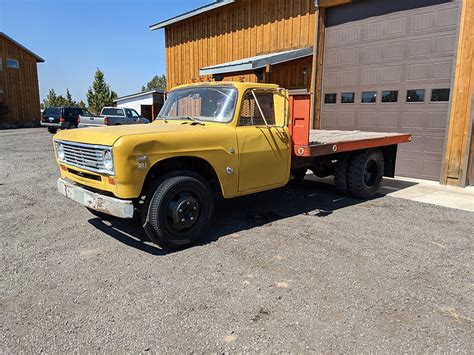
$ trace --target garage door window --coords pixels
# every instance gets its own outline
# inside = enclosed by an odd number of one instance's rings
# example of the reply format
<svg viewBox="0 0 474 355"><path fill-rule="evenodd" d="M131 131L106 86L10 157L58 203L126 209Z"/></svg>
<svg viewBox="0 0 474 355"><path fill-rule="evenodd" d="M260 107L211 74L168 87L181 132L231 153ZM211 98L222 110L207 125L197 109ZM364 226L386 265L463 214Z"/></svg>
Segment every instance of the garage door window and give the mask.
<svg viewBox="0 0 474 355"><path fill-rule="evenodd" d="M367 92L362 92L361 99L361 103L376 103L377 92L375 91L365 91Z"/></svg>
<svg viewBox="0 0 474 355"><path fill-rule="evenodd" d="M389 90L387 91L382 91L382 97L381 101L384 103L397 102L398 100L398 91L394 90Z"/></svg>
<svg viewBox="0 0 474 355"><path fill-rule="evenodd" d="M425 90L423 89L419 89L415 90L407 90L407 97L406 102L410 103L417 102L424 102L425 92Z"/></svg>
<svg viewBox="0 0 474 355"><path fill-rule="evenodd" d="M329 94L325 94L324 101L325 104L335 104L337 100L337 94L335 93L327 93Z"/></svg>
<svg viewBox="0 0 474 355"><path fill-rule="evenodd" d="M431 96L431 102L445 102L449 101L450 91L450 89L432 89Z"/></svg>
<svg viewBox="0 0 474 355"><path fill-rule="evenodd" d="M349 92L347 93L341 93L341 103L354 103L354 92Z"/></svg>

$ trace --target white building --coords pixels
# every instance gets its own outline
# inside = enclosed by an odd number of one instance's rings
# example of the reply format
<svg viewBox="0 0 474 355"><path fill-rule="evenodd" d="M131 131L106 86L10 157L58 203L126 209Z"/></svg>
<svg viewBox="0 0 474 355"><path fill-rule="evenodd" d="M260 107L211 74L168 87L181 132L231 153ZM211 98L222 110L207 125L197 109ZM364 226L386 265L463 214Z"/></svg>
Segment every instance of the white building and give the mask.
<svg viewBox="0 0 474 355"><path fill-rule="evenodd" d="M142 116L149 119L151 121L155 119L160 110L164 103L166 93L163 90L156 89L147 91L116 98L114 101L117 107L126 108L130 108L135 110Z"/></svg>

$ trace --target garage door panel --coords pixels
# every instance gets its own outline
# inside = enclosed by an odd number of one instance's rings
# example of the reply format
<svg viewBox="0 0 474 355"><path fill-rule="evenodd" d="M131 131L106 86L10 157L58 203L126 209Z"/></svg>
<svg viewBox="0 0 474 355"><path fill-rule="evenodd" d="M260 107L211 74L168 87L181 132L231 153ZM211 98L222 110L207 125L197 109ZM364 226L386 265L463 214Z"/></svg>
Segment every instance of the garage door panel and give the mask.
<svg viewBox="0 0 474 355"><path fill-rule="evenodd" d="M413 133L413 143L400 145L396 174L439 180L448 116L449 102L431 102L432 89L449 89L451 85L456 38L457 0L441 4L401 11L327 27L324 54L322 96L320 123L323 129L359 130L389 132ZM376 103L362 103L361 98L364 91L373 91L377 93ZM396 102L382 102L383 91L396 91L398 96ZM424 90L424 100L420 102L407 102L420 96L412 93L408 94L408 90ZM342 93L354 93L354 103L341 102ZM336 102L328 104L324 103L324 96L329 93L338 95ZM362 6L365 1L344 6L343 7ZM435 96L439 99L443 94L438 91ZM387 3L395 4L395 0L387 0Z"/></svg>
<svg viewBox="0 0 474 355"><path fill-rule="evenodd" d="M347 70L349 71L332 72L326 73L325 76L325 82L327 82L329 87L330 86L352 85L356 85L358 77L358 71L354 70Z"/></svg>
<svg viewBox="0 0 474 355"><path fill-rule="evenodd" d="M457 6L453 8L445 9L441 9L435 13L436 22L435 23L437 28L440 29L444 27L456 28L458 19L458 11Z"/></svg>
<svg viewBox="0 0 474 355"><path fill-rule="evenodd" d="M402 127L410 131L416 132L418 130L433 130L438 132L440 136L445 136L446 121L446 117L444 113L434 112L429 112L424 111L420 112L407 112L402 115Z"/></svg>
<svg viewBox="0 0 474 355"><path fill-rule="evenodd" d="M352 43L359 42L361 38L361 26L352 26L348 28L346 27L328 33L325 39L325 43L328 45L338 45Z"/></svg>
<svg viewBox="0 0 474 355"><path fill-rule="evenodd" d="M359 57L359 49L357 48L352 48L350 49L346 49L335 51L331 53L328 53L328 60L329 62L334 64L335 65L345 65L358 63Z"/></svg>

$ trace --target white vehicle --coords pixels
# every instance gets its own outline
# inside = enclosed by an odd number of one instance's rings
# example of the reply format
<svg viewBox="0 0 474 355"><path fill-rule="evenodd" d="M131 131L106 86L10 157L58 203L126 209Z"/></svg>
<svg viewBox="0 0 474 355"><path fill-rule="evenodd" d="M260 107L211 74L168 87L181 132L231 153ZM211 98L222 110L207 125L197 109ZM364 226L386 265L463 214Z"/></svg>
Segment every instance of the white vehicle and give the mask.
<svg viewBox="0 0 474 355"><path fill-rule="evenodd" d="M119 125L138 124L143 124L151 122L137 113L134 109L127 108L107 107L103 107L99 116L87 115L80 115L79 120L78 127L81 128L86 127L109 126Z"/></svg>

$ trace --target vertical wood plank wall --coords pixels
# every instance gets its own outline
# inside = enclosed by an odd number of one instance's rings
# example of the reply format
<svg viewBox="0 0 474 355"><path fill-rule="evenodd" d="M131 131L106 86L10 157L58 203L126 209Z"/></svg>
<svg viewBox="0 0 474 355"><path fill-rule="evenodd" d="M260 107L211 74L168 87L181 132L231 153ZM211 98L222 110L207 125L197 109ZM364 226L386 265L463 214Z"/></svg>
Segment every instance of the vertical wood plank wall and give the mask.
<svg viewBox="0 0 474 355"><path fill-rule="evenodd" d="M468 0L463 0L456 58L455 75L451 98L451 108L445 154L445 158L441 182L456 185L464 185L466 180L470 146L472 135L470 136L472 101L474 93L474 7L474 1Z"/></svg>
<svg viewBox="0 0 474 355"><path fill-rule="evenodd" d="M211 80L211 77L199 78L199 68L268 53L312 46L315 40L316 11L313 0L240 0L228 5L208 12L203 16L196 16L165 28L165 35L168 90L177 85L201 80ZM311 78L311 59L306 58L274 66L270 75L266 77L265 81L275 82L288 88L309 87ZM236 80L257 81L256 76L252 73L226 76L224 80Z"/></svg>
<svg viewBox="0 0 474 355"><path fill-rule="evenodd" d="M0 94L0 100L3 100L8 110L8 114L0 116L0 127L10 125L16 125L24 123L29 123L40 118L40 104L38 80L37 67L37 61L35 57L4 37L0 35L0 56L2 59L2 70L0 70L0 89L4 91L4 94ZM19 61L19 68L6 68L6 59L15 59Z"/></svg>

